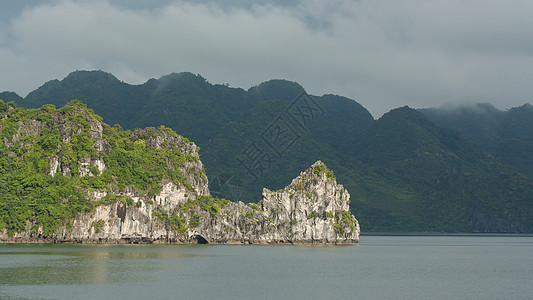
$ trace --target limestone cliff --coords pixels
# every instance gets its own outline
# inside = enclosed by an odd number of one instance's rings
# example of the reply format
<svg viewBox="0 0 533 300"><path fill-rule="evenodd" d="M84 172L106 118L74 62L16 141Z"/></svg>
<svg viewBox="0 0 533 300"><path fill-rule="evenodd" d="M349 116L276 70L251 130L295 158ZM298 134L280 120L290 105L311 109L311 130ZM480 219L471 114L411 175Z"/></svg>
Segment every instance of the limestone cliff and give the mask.
<svg viewBox="0 0 533 300"><path fill-rule="evenodd" d="M277 191L263 190L262 198L258 203L248 204L215 198L209 194L207 179L195 144L165 128L149 128L132 132L110 127L77 102L66 109L44 108L37 112L17 111L16 122L9 122L17 110L7 107L3 116L0 131L4 136L0 149L7 159L0 161L0 171L22 172L20 176L10 176L5 172L0 188L4 188L8 196L0 197L0 210L4 208L3 217L15 211L23 211L17 219L6 217L0 220L0 241L7 242L144 243L284 243L353 244L359 241L359 224L349 210L349 192L337 183L332 171L319 161L297 177L285 189ZM21 190L17 186L21 181L24 185L30 173L20 171L20 166L44 173ZM43 188L51 196L35 199L41 193ZM18 230L15 221L26 222ZM57 214L62 209L73 216ZM72 188L62 188L57 182ZM49 201L45 206L40 202Z"/></svg>
<svg viewBox="0 0 533 300"><path fill-rule="evenodd" d="M357 243L360 230L358 222L349 211L349 194L342 186L337 184L331 172L322 162L318 161L294 180L285 189L275 192L264 188L262 199L257 203L248 204L228 202L214 214L203 214L198 225L189 227L182 233L174 233L171 238L176 242L188 242L195 239L210 243L307 243L332 244L350 244ZM202 213L197 210L188 211L182 206L178 206L177 211L183 212L187 218L192 218L195 212Z"/></svg>
<svg viewBox="0 0 533 300"><path fill-rule="evenodd" d="M264 189L262 198L258 203L250 204L220 200L208 195L207 182L197 186L194 192L167 182L159 194L151 197L140 197L131 191L120 194L132 200L129 204L122 201L115 201L109 204L97 206L95 210L89 213L83 213L74 219L69 227L64 226L53 236L34 235L31 231L20 232L9 238L5 234L0 236L3 241L35 242L128 243L226 243L275 244L279 243L302 244L351 244L358 243L360 230L358 222L349 210L349 193L329 175L324 164L319 161L295 179L285 189L276 192ZM91 195L92 201L100 201L106 196L106 192L95 192Z"/></svg>

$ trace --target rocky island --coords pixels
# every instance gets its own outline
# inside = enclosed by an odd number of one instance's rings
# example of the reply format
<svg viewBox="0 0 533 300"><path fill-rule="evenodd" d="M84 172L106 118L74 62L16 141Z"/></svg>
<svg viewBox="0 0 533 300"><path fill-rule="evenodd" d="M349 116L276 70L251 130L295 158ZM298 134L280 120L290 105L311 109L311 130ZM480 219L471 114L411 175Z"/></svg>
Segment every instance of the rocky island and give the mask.
<svg viewBox="0 0 533 300"><path fill-rule="evenodd" d="M73 101L59 110L51 105L26 110L0 100L0 242L107 243L163 243L180 244L199 243L222 244L354 244L359 242L359 224L349 209L350 193L341 185L337 184L334 173L318 160L282 190L274 191L263 189L262 199L256 203L233 202L211 196L208 187L208 181L195 144L166 127L139 129L134 131L124 130L119 126L110 127L80 101Z"/></svg>

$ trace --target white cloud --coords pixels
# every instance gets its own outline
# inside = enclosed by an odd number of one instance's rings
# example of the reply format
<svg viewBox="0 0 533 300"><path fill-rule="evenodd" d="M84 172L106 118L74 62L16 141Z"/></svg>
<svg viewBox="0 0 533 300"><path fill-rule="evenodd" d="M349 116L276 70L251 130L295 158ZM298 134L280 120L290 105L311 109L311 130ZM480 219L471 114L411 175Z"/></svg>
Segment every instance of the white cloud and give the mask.
<svg viewBox="0 0 533 300"><path fill-rule="evenodd" d="M269 4L222 7L212 3L197 4L179 1L149 10L121 8L106 1L84 1L65 0L26 8L0 36L0 62L2 66L0 90L14 90L23 95L50 79L61 78L75 69L100 69L108 71L126 82L138 83L173 72L188 71L201 74L210 81L246 88L272 78L283 78L299 82L313 94L334 93L354 98L377 116L392 108L407 104L414 107L439 106L446 101L491 101L500 108L531 101L533 70L533 4L529 1L514 1L510 2L473 0L465 1L412 1L348 0L334 1L302 0L297 5L284 6Z"/></svg>

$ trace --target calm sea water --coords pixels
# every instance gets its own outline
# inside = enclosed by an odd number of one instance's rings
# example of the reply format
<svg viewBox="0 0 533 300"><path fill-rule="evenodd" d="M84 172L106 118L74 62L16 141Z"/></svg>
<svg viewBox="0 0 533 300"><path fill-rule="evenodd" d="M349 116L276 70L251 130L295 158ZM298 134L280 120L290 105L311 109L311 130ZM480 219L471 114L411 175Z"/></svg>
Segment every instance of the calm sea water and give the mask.
<svg viewBox="0 0 533 300"><path fill-rule="evenodd" d="M377 299L533 299L533 237L521 236L363 236L358 246L290 246L140 245L0 245L0 299L71 299L75 298L126 299Z"/></svg>

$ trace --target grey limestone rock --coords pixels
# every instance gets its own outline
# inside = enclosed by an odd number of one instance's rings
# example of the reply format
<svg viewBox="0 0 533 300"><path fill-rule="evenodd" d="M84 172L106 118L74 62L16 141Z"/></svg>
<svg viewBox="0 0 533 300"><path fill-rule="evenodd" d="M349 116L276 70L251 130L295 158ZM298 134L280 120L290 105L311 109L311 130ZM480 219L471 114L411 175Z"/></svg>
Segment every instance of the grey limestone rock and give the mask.
<svg viewBox="0 0 533 300"><path fill-rule="evenodd" d="M195 187L195 193L167 181L159 194L151 197L139 197L132 188L121 196L131 198L131 204L120 201L98 206L93 212L81 214L72 221L70 228L62 227L54 237L37 238L31 236L30 231L19 233L10 238L3 237L3 241L34 242L123 243L174 243L178 244L199 243L230 244L356 244L359 240L360 226L349 210L349 193L343 186L337 183L332 173L322 162L318 161L292 181L285 189L277 191L263 190L262 198L258 203L246 204L242 202L231 202L211 197L207 188L207 180L204 176ZM99 201L106 196L106 192L95 191L89 196L95 201Z"/></svg>
<svg viewBox="0 0 533 300"><path fill-rule="evenodd" d="M263 189L262 198L258 203L246 204L242 202L232 202L210 196L208 181L198 154L198 148L195 144L180 136L160 130L153 136L154 131L138 130L131 140L144 139L146 147L176 149L195 158L186 161L180 170L184 181L180 184L163 178L160 193L153 195L139 195L133 186L121 191L91 189L86 198L95 202L96 208L89 212L80 213L50 236L45 236L37 224L28 222L25 230L8 237L7 231L0 232L0 242L68 242L91 243L181 243L306 244L358 244L360 228L358 222L349 210L349 192L337 182L332 172L320 160L303 172L284 189L277 191ZM86 116L87 128L73 126L66 115L59 115L54 122L58 126L63 142L68 142L74 135L85 129L96 142L93 146L97 151L109 153L111 149L108 142L102 138L103 127L100 120ZM86 157L78 161L78 172L72 176L92 176L107 169L105 160ZM43 130L52 130L39 121L32 121L26 125L21 123L13 139L17 142L30 134L36 135ZM48 158L50 166L49 176L60 174L71 176L71 171L63 158L52 156Z"/></svg>

